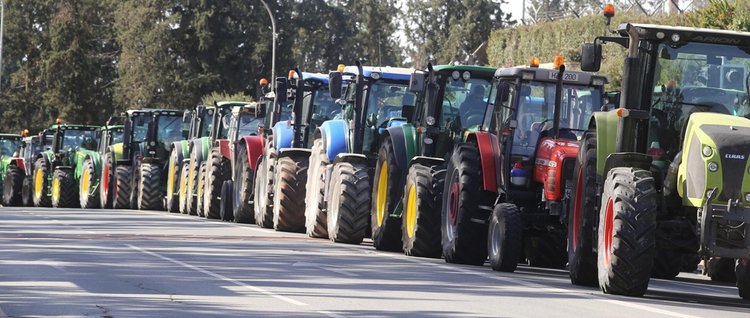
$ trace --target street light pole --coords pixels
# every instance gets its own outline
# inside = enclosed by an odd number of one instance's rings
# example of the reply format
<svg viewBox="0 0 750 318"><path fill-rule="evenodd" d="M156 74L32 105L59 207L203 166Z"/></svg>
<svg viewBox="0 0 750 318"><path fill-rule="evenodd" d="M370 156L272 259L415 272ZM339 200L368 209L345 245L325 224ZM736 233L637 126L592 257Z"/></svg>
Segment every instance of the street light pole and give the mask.
<svg viewBox="0 0 750 318"><path fill-rule="evenodd" d="M272 71L271 78L269 79L271 86L272 91L275 87L275 80L274 76L275 76L276 45L276 40L277 36L275 19L270 8L265 0L261 0L264 6L268 13L271 20L272 30L272 68L271 73Z"/></svg>
<svg viewBox="0 0 750 318"><path fill-rule="evenodd" d="M3 42L3 37L4 15L4 0L0 0L0 86L1 88L2 74L2 62Z"/></svg>

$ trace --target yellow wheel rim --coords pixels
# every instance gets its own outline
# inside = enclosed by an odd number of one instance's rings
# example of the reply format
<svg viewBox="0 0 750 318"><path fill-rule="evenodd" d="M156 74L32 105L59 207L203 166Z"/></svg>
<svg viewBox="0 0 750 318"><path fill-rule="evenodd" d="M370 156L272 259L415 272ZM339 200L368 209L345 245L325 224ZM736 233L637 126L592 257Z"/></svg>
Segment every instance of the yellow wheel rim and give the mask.
<svg viewBox="0 0 750 318"><path fill-rule="evenodd" d="M35 195L37 198L41 198L42 194L42 189L44 182L43 174L41 170L37 170L35 173L34 187L34 191Z"/></svg>
<svg viewBox="0 0 750 318"><path fill-rule="evenodd" d="M81 178L81 185L82 193L87 196L91 193L89 193L90 185L90 175L89 170L84 170L82 175Z"/></svg>
<svg viewBox="0 0 750 318"><path fill-rule="evenodd" d="M203 191L203 180L202 178L198 180L197 185L197 197L200 199L202 199Z"/></svg>
<svg viewBox="0 0 750 318"><path fill-rule="evenodd" d="M189 190L189 194L192 195L195 184L194 185L195 173L195 166L191 160L188 173L189 177L187 181L188 188ZM186 192L187 194L187 189Z"/></svg>
<svg viewBox="0 0 750 318"><path fill-rule="evenodd" d="M377 222L378 226L382 226L384 216L386 212L386 200L388 184L388 166L387 162L382 162L382 165L379 174L377 196L376 200L376 204Z"/></svg>
<svg viewBox="0 0 750 318"><path fill-rule="evenodd" d="M408 193L406 206L405 213L407 234L409 238L413 238L415 233L417 217L417 200L416 187L411 186Z"/></svg>
<svg viewBox="0 0 750 318"><path fill-rule="evenodd" d="M60 195L60 183L59 179L55 178L52 182L52 196L53 200L58 200Z"/></svg>
<svg viewBox="0 0 750 318"><path fill-rule="evenodd" d="M180 187L179 192L180 190L180 195L184 196L187 192L187 176L185 175L181 175L180 180Z"/></svg>
<svg viewBox="0 0 750 318"><path fill-rule="evenodd" d="M167 193L171 196L174 192L174 184L175 186L174 178L176 173L175 170L175 166L174 162L170 162L168 172L167 189Z"/></svg>

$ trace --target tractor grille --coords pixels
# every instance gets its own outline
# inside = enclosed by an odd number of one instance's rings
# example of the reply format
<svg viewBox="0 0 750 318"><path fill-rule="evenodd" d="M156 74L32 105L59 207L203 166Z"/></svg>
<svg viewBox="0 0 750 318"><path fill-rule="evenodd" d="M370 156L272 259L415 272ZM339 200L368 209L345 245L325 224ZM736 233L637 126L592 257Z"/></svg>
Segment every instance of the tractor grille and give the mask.
<svg viewBox="0 0 750 318"><path fill-rule="evenodd" d="M743 180L747 175L745 169L750 152L750 128L744 127L734 127L718 125L705 125L700 128L710 136L717 146L720 157L722 169L722 183L723 189L719 196L719 200L724 201L731 199L739 199L743 198L741 191Z"/></svg>

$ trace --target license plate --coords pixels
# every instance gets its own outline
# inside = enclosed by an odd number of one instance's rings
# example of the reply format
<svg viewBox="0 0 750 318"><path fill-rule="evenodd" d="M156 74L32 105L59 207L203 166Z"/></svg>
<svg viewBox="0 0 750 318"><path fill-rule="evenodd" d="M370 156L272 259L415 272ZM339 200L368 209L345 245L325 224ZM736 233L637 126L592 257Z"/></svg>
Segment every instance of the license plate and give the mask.
<svg viewBox="0 0 750 318"><path fill-rule="evenodd" d="M564 73L563 77L563 81L578 81L578 74L576 73ZM550 72L549 75L549 79L557 79L558 77L559 72Z"/></svg>

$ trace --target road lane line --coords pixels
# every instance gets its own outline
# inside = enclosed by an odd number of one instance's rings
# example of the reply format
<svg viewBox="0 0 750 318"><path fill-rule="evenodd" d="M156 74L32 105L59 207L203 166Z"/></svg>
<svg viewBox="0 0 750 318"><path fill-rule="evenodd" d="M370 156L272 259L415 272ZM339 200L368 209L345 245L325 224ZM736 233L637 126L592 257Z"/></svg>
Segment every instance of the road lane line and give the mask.
<svg viewBox="0 0 750 318"><path fill-rule="evenodd" d="M0 307L0 318L8 318L9 316L3 311L1 305Z"/></svg>
<svg viewBox="0 0 750 318"><path fill-rule="evenodd" d="M239 286L244 287L259 293L272 297L297 306L309 306L306 303L292 299L288 297L280 295L274 293L258 287L246 284L237 280L188 264L144 249L130 244L125 244L130 248L141 252L173 263L199 272Z"/></svg>

